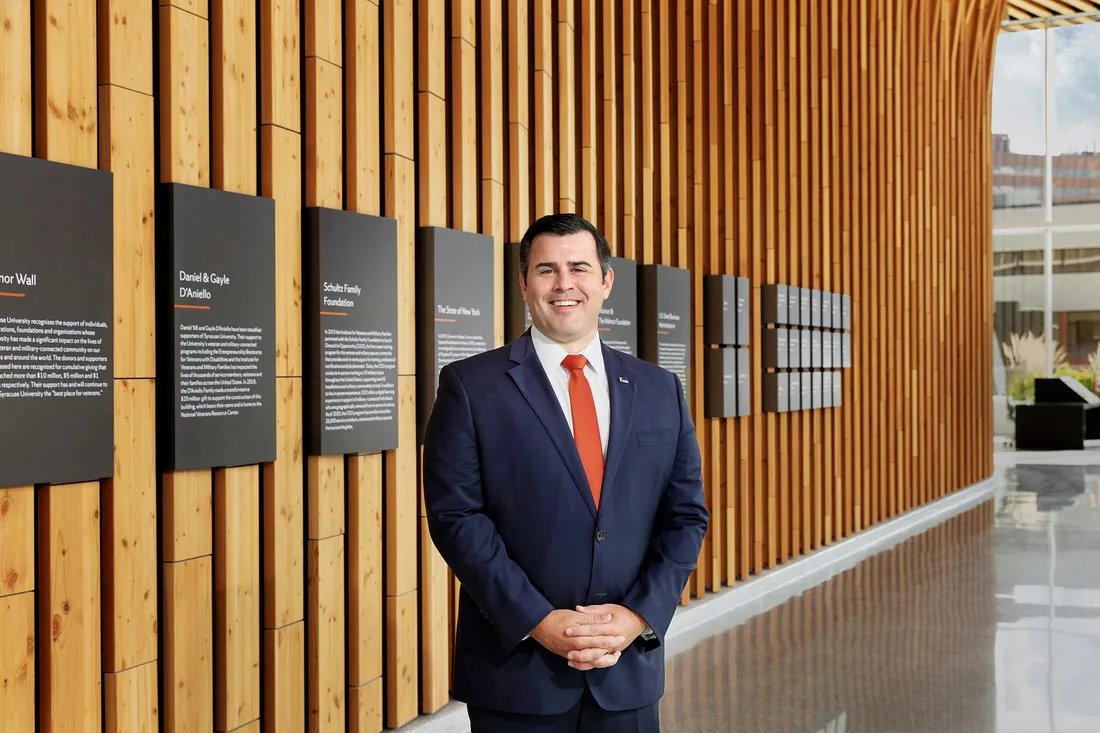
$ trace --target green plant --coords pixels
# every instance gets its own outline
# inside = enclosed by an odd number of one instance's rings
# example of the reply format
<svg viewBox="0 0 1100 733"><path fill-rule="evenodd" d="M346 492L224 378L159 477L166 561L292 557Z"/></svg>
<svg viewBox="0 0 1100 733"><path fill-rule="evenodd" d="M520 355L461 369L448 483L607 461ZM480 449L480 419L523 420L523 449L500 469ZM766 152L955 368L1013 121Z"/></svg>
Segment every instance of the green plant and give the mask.
<svg viewBox="0 0 1100 733"><path fill-rule="evenodd" d="M1069 376L1075 378L1087 389L1091 392L1095 392L1095 383L1094 374L1091 369L1079 368L1068 366L1064 366L1054 371L1054 376Z"/></svg>

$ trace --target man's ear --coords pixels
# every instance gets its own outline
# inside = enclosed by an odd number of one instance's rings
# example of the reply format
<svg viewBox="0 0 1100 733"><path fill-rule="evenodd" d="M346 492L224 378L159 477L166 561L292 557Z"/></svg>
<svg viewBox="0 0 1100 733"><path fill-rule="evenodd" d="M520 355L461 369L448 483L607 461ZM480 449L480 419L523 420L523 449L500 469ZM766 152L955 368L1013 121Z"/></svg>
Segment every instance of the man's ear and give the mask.
<svg viewBox="0 0 1100 733"><path fill-rule="evenodd" d="M614 278L614 270L609 267L607 274L604 279L603 287L604 291L604 298L606 299L611 294Z"/></svg>

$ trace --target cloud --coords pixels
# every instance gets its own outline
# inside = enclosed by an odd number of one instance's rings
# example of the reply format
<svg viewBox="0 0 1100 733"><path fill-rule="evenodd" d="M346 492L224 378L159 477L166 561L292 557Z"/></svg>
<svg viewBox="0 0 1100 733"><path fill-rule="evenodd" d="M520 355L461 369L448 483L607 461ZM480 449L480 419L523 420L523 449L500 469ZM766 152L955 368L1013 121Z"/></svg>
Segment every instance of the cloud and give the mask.
<svg viewBox="0 0 1100 733"><path fill-rule="evenodd" d="M1054 102L1052 119L1051 153L1061 153L1100 150L1100 23L1055 28L1052 33L1054 48ZM1043 154L1044 57L1045 51L1044 33L1040 31L1013 32L999 35L995 60L992 110L993 132L1009 135L1012 150L1020 153Z"/></svg>

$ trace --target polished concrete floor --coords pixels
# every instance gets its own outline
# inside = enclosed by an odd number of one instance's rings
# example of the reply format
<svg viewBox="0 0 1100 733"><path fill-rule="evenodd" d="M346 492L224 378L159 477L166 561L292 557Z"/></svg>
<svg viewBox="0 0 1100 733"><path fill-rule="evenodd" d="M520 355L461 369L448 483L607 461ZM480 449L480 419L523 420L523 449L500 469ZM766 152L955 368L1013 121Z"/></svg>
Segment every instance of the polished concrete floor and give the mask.
<svg viewBox="0 0 1100 733"><path fill-rule="evenodd" d="M1100 451L1059 454L996 453L997 470L1003 479L993 500L872 558L769 611L710 638L669 660L667 692L662 704L662 732L675 733L1100 733Z"/></svg>

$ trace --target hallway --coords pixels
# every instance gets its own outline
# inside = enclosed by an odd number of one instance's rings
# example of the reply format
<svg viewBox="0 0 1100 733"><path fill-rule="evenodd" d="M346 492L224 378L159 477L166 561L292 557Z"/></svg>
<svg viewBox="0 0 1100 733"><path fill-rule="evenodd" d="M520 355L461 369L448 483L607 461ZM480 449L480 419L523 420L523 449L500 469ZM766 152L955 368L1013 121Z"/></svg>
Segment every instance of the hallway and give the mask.
<svg viewBox="0 0 1100 733"><path fill-rule="evenodd" d="M848 571L669 660L667 692L662 705L662 729L668 733L1082 733L1100 732L1100 454L996 454L996 468L1003 480L994 499L892 549L868 559Z"/></svg>

